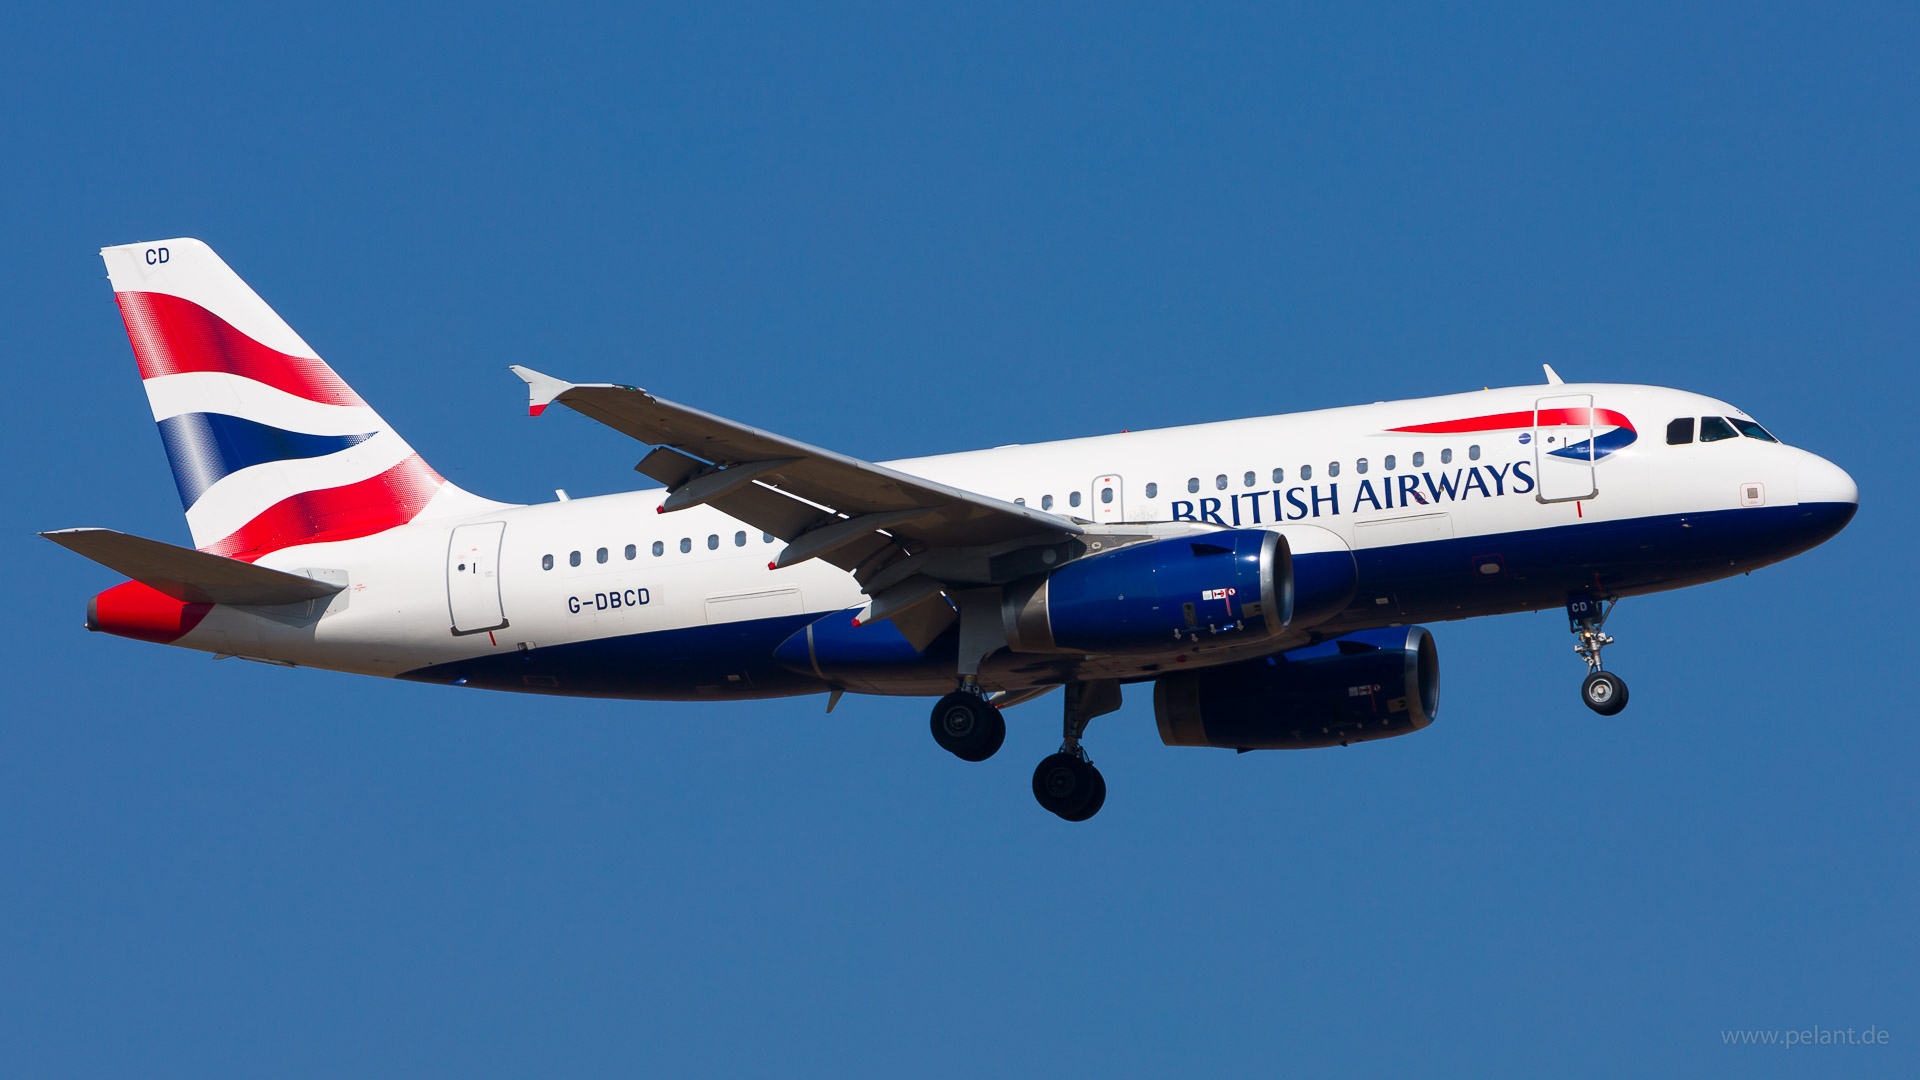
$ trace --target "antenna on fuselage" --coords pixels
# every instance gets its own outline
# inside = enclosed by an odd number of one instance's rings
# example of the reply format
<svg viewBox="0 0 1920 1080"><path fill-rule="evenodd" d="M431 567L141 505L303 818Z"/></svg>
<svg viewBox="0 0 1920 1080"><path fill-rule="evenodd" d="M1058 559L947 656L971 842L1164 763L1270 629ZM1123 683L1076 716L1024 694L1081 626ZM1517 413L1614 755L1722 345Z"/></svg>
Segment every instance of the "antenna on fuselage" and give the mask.
<svg viewBox="0 0 1920 1080"><path fill-rule="evenodd" d="M1561 385L1564 381L1557 373L1550 364L1543 363L1542 367L1545 373L1548 385Z"/></svg>

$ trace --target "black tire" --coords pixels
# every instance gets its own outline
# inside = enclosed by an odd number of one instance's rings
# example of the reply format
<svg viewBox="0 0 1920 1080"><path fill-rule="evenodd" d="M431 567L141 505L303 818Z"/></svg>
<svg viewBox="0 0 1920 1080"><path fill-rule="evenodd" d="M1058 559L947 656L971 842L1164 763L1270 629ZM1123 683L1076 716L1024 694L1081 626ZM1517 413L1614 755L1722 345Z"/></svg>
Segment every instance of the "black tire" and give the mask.
<svg viewBox="0 0 1920 1080"><path fill-rule="evenodd" d="M1628 703L1628 690L1625 682L1612 672L1597 671L1590 674L1583 683L1581 690L1582 701L1594 712L1604 716L1613 716L1622 711Z"/></svg>
<svg viewBox="0 0 1920 1080"><path fill-rule="evenodd" d="M1072 815L1062 815L1064 820L1075 822L1085 821L1096 815L1104 804L1107 790L1103 775L1094 767L1088 764L1087 768L1094 782L1094 790L1086 805Z"/></svg>
<svg viewBox="0 0 1920 1080"><path fill-rule="evenodd" d="M1064 753L1056 753L1042 760L1036 768L1033 779L1034 796L1043 808L1069 821L1084 820L1074 815L1082 814L1094 802L1095 796L1104 783L1099 774L1091 765L1078 757Z"/></svg>
<svg viewBox="0 0 1920 1080"><path fill-rule="evenodd" d="M1004 743L1006 732L1004 719L1000 712L975 693L955 692L942 697L933 708L930 724L933 737L939 745L963 760L978 762L990 758Z"/></svg>

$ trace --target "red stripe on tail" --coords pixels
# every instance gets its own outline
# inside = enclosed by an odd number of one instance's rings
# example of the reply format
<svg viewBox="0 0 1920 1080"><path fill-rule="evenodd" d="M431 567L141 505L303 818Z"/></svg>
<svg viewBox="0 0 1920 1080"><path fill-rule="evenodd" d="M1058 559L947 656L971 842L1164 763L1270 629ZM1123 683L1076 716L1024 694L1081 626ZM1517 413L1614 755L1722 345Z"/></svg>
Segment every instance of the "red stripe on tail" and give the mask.
<svg viewBox="0 0 1920 1080"><path fill-rule="evenodd" d="M357 406L365 403L323 360L287 355L259 343L208 310L188 300L168 294L148 292L119 292L115 293L143 379L184 372L222 372L242 376L308 400L325 404Z"/></svg>
<svg viewBox="0 0 1920 1080"><path fill-rule="evenodd" d="M446 482L415 453L384 473L349 485L300 493L278 502L232 534L200 550L249 562L278 549L296 545L347 540L379 533L410 522Z"/></svg>

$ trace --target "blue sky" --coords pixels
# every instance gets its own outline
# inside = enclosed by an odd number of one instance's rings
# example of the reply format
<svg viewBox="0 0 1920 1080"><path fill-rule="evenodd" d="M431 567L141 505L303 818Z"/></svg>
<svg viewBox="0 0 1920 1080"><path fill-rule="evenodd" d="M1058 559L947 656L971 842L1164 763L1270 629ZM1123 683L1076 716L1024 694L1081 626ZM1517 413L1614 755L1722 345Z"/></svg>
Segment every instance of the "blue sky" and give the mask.
<svg viewBox="0 0 1920 1080"><path fill-rule="evenodd" d="M1073 1074L1912 1075L1920 1061L1916 988L1912 610L1911 399L1920 326L1919 14L1909 4L1828 6L1432 7L616 7L559 12L47 6L4 16L0 194L10 218L0 325L15 398L4 517L16 670L0 744L0 1051L14 1076ZM635 487L636 446L565 411L529 422L511 362L582 380L617 380L870 459L1534 382L1544 360L1570 378L1662 383L1722 396L1856 475L1863 510L1835 542L1757 575L1621 605L1608 658L1634 690L1625 714L1601 720L1576 702L1581 667L1557 612L1437 626L1445 705L1426 732L1344 750L1242 755L1161 747L1144 692L1089 733L1113 794L1097 820L1069 827L1032 804L1031 765L1058 741L1057 700L1015 709L1001 755L969 767L931 744L924 701L848 698L715 706L526 699L271 668L83 633L83 600L116 579L31 534L97 524L184 543L186 532L96 249L177 234L205 238L445 475L485 495L522 501ZM1882 1047L1727 1048L1723 1029L1883 1028Z"/></svg>

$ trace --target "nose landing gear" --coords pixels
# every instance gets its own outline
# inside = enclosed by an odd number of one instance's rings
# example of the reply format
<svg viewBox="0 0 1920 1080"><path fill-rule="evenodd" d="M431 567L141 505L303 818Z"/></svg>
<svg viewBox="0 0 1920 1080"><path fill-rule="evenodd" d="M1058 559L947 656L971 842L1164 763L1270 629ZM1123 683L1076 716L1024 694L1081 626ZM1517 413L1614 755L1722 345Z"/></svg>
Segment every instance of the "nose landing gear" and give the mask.
<svg viewBox="0 0 1920 1080"><path fill-rule="evenodd" d="M1614 638L1603 631L1603 625L1618 601L1600 598L1588 593L1569 594L1567 605L1570 628L1578 640L1574 651L1588 664L1590 671L1581 688L1582 701L1595 712L1604 716L1617 715L1628 703L1628 690L1624 681L1616 674L1602 670L1601 652L1604 646L1614 643Z"/></svg>

